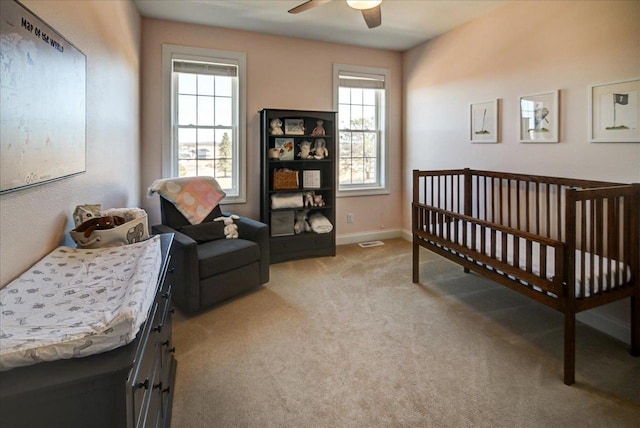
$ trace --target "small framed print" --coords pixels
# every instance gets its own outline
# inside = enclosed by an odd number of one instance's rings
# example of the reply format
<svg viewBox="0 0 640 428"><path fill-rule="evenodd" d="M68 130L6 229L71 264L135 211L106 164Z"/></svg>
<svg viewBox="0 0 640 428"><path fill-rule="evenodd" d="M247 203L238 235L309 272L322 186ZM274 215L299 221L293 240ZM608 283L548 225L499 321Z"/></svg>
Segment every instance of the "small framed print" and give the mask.
<svg viewBox="0 0 640 428"><path fill-rule="evenodd" d="M559 143L559 138L558 134L559 106L558 101L559 97L559 90L550 92L530 95L520 97L520 143Z"/></svg>
<svg viewBox="0 0 640 428"><path fill-rule="evenodd" d="M490 101L470 104L470 141L473 143L498 143L498 99Z"/></svg>
<svg viewBox="0 0 640 428"><path fill-rule="evenodd" d="M304 119L285 119L285 134L290 135L305 135Z"/></svg>
<svg viewBox="0 0 640 428"><path fill-rule="evenodd" d="M303 188L317 189L321 188L321 177L320 179L321 174L320 170L303 170Z"/></svg>
<svg viewBox="0 0 640 428"><path fill-rule="evenodd" d="M588 117L589 129L589 142L640 142L640 78L637 79L592 85L589 88L589 112Z"/></svg>
<svg viewBox="0 0 640 428"><path fill-rule="evenodd" d="M274 147L279 153L279 160L294 160L294 138L276 138L275 141Z"/></svg>

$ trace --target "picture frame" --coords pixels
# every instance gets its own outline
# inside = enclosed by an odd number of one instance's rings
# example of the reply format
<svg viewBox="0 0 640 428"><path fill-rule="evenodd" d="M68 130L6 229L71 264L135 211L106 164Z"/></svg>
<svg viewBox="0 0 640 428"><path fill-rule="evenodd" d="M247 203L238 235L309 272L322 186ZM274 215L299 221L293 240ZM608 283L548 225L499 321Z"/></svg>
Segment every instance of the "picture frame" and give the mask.
<svg viewBox="0 0 640 428"><path fill-rule="evenodd" d="M303 170L303 187L313 189L321 189L321 170Z"/></svg>
<svg viewBox="0 0 640 428"><path fill-rule="evenodd" d="M640 78L590 85L588 91L588 140L593 143L640 142Z"/></svg>
<svg viewBox="0 0 640 428"><path fill-rule="evenodd" d="M304 135L305 133L304 120L300 118L301 119L285 119L285 129L284 131L286 135Z"/></svg>
<svg viewBox="0 0 640 428"><path fill-rule="evenodd" d="M280 154L279 160L294 160L295 145L294 138L276 138L274 144L275 149L279 150Z"/></svg>
<svg viewBox="0 0 640 428"><path fill-rule="evenodd" d="M470 118L469 137L471 143L499 143L498 112L498 99L490 101L471 103L469 109Z"/></svg>
<svg viewBox="0 0 640 428"><path fill-rule="evenodd" d="M530 95L521 96L519 100L519 141L522 143L559 143L559 90L547 92Z"/></svg>

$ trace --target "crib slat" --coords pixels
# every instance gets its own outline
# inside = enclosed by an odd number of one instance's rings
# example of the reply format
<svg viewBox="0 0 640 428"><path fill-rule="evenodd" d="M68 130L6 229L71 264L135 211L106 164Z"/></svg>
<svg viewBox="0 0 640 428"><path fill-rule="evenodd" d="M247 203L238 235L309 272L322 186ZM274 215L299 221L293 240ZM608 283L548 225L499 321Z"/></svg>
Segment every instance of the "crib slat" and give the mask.
<svg viewBox="0 0 640 428"><path fill-rule="evenodd" d="M595 277L594 273L595 261L594 257L595 253L595 238L596 240L595 231L595 205L593 201L589 201L591 222L590 223L590 243L589 247L590 255L590 277L589 286L591 294L593 294L594 290Z"/></svg>
<svg viewBox="0 0 640 428"><path fill-rule="evenodd" d="M498 202L499 200L498 206L499 204L499 224L504 225L503 216L503 185L502 183L503 179L499 177L498 181L498 185L499 197Z"/></svg>
<svg viewBox="0 0 640 428"><path fill-rule="evenodd" d="M550 184L546 183L546 226L547 232L546 236L551 238L551 220L550 193Z"/></svg>
<svg viewBox="0 0 640 428"><path fill-rule="evenodd" d="M548 279L547 270L547 246L544 244L540 244L540 276L543 278Z"/></svg>
<svg viewBox="0 0 640 428"><path fill-rule="evenodd" d="M513 248L514 252L513 259L513 263L514 267L519 268L519 248L520 250L519 239L520 239L517 235L513 235Z"/></svg>
<svg viewBox="0 0 640 428"><path fill-rule="evenodd" d="M525 180L525 187L526 185L525 194L526 198L525 209L525 231L527 232L531 232L530 225L530 189L529 182Z"/></svg>
<svg viewBox="0 0 640 428"><path fill-rule="evenodd" d="M532 241L528 240L526 242L526 271L530 273L532 272Z"/></svg>
<svg viewBox="0 0 640 428"><path fill-rule="evenodd" d="M490 252L490 256L495 259L496 253L496 230L492 228L490 230L490 243L491 241L490 247L491 251Z"/></svg>
<svg viewBox="0 0 640 428"><path fill-rule="evenodd" d="M539 182L535 182L535 217L536 215L535 222L536 222L535 227L535 233L536 235L540 235L540 184Z"/></svg>
<svg viewBox="0 0 640 428"><path fill-rule="evenodd" d="M597 247L596 251L599 256L598 261L598 273L599 271L598 280L598 284L600 292L604 291L603 290L603 268L604 240L604 231L603 204L603 199L598 199L596 203L596 216L597 235L596 239Z"/></svg>
<svg viewBox="0 0 640 428"><path fill-rule="evenodd" d="M580 201L581 211L581 230L580 228L581 237L582 249L580 250L581 264L580 296L584 297L585 295L586 273L585 256L587 241L587 209L585 201Z"/></svg>

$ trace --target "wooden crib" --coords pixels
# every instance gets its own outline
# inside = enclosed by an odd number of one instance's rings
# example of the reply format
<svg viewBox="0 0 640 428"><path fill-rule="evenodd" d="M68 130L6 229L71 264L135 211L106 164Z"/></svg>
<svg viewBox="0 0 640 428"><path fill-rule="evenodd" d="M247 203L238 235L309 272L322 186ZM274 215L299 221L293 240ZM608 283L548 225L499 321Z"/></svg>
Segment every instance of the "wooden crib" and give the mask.
<svg viewBox="0 0 640 428"><path fill-rule="evenodd" d="M412 232L413 236L413 282L419 282L419 246L424 247L463 266L466 272L473 271L508 287L563 313L565 317L564 340L564 383L568 385L575 383L575 314L579 312L629 297L631 301L631 355L640 356L640 185L475 170L468 169L429 171L413 170Z"/></svg>

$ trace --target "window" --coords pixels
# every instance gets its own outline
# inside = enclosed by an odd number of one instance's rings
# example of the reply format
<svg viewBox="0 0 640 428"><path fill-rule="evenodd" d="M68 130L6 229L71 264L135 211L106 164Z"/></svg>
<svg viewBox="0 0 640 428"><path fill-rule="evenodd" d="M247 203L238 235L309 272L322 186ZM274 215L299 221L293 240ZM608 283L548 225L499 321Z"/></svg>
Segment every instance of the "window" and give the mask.
<svg viewBox="0 0 640 428"><path fill-rule="evenodd" d="M224 202L246 202L245 172L246 168L245 153L245 111L244 78L246 59L245 54L239 53L169 45L163 45L163 80L165 92L164 105L165 109L163 139L163 177L178 177L207 175L215 177L227 194Z"/></svg>
<svg viewBox="0 0 640 428"><path fill-rule="evenodd" d="M387 116L387 90L391 71L387 69L334 64L334 107L338 112L339 139L338 144L338 170L339 196L351 196L389 193L387 185Z"/></svg>

